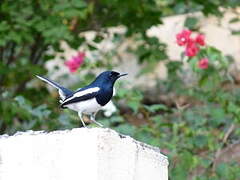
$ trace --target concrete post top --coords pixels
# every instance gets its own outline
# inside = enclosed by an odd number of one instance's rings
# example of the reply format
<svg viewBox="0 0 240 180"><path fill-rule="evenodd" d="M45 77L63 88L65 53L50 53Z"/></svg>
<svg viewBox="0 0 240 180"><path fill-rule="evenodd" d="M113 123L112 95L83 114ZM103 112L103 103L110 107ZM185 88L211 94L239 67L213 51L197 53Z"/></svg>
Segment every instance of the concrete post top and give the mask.
<svg viewBox="0 0 240 180"><path fill-rule="evenodd" d="M62 130L50 132L38 131L19 132L12 136L4 135L0 136L0 180L11 180L15 178L29 180L33 178L36 179L52 180L79 179L79 173L82 179L118 180L138 179L136 180L158 179L166 180L167 176L168 158L161 154L159 148L153 147L144 143L137 141L130 137L120 134L113 130L100 128L77 128L70 130ZM36 173L39 174L36 178Z"/></svg>

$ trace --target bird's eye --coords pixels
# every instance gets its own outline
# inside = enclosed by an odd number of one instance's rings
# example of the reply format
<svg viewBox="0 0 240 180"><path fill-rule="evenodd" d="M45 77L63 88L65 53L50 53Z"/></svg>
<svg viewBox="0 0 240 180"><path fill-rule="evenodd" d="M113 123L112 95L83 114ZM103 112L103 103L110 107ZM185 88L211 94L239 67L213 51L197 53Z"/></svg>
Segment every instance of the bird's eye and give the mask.
<svg viewBox="0 0 240 180"><path fill-rule="evenodd" d="M111 72L110 75L110 77L114 77L115 73Z"/></svg>
<svg viewBox="0 0 240 180"><path fill-rule="evenodd" d="M116 72L111 72L109 76L112 78L114 78L118 76L120 74Z"/></svg>

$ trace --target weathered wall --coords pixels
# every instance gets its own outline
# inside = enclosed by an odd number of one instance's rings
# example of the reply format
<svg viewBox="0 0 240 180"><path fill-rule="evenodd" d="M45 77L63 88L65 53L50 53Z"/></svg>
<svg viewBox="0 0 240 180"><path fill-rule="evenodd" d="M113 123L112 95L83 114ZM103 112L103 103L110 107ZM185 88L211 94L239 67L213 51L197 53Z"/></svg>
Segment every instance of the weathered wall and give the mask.
<svg viewBox="0 0 240 180"><path fill-rule="evenodd" d="M168 176L168 158L161 154L158 148L152 147L137 141L127 136L120 135L114 131L109 129L95 128L80 128L71 130L59 131L48 133L31 131L17 134L13 136L0 136L0 180L14 180L18 179L29 180L78 180L80 179L95 180L167 180Z"/></svg>

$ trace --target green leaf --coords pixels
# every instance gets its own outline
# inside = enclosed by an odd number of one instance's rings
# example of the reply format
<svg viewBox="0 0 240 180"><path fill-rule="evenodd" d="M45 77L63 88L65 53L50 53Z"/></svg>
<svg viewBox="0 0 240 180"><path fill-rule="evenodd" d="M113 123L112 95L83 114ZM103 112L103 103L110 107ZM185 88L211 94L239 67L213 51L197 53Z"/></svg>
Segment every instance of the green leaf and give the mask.
<svg viewBox="0 0 240 180"><path fill-rule="evenodd" d="M234 17L236 18L232 18L229 22L230 23L236 23L240 21L240 18L238 17Z"/></svg>
<svg viewBox="0 0 240 180"><path fill-rule="evenodd" d="M80 8L86 8L87 6L86 2L83 0L72 0L72 3L75 7Z"/></svg>
<svg viewBox="0 0 240 180"><path fill-rule="evenodd" d="M122 134L126 135L133 136L135 129L135 127L129 124L122 124L114 128L116 131Z"/></svg>
<svg viewBox="0 0 240 180"><path fill-rule="evenodd" d="M190 29L196 29L196 27L198 23L198 18L196 17L187 17L184 23L184 27L185 26Z"/></svg>
<svg viewBox="0 0 240 180"><path fill-rule="evenodd" d="M160 110L167 111L168 110L167 106L166 106L162 104L155 104L151 105L144 105L144 106L148 111L153 113L159 111Z"/></svg>
<svg viewBox="0 0 240 180"><path fill-rule="evenodd" d="M70 126L71 124L69 116L66 114L61 114L58 119L59 123L61 123L61 125L66 126Z"/></svg>
<svg viewBox="0 0 240 180"><path fill-rule="evenodd" d="M236 30L232 30L232 35L240 35L240 31Z"/></svg>
<svg viewBox="0 0 240 180"><path fill-rule="evenodd" d="M201 148L205 147L208 143L208 138L206 136L202 135L198 135L194 137L193 141L195 145L197 148Z"/></svg>
<svg viewBox="0 0 240 180"><path fill-rule="evenodd" d="M174 11L178 14L181 14L185 12L186 12L186 4L182 2L177 3L174 7Z"/></svg>
<svg viewBox="0 0 240 180"><path fill-rule="evenodd" d="M48 118L48 117L50 114L52 112L47 109L47 105L45 104L43 104L35 108L31 111L32 115L37 117L39 120L43 120L47 118Z"/></svg>
<svg viewBox="0 0 240 180"><path fill-rule="evenodd" d="M216 171L219 177L223 177L227 175L228 173L228 168L227 164L223 163L221 163L217 166Z"/></svg>
<svg viewBox="0 0 240 180"><path fill-rule="evenodd" d="M21 106L25 105L26 101L25 103L25 98L22 96L17 96L13 99L16 101L17 101L20 106Z"/></svg>
<svg viewBox="0 0 240 180"><path fill-rule="evenodd" d="M108 120L112 123L123 123L124 121L123 117L119 116L113 116Z"/></svg>

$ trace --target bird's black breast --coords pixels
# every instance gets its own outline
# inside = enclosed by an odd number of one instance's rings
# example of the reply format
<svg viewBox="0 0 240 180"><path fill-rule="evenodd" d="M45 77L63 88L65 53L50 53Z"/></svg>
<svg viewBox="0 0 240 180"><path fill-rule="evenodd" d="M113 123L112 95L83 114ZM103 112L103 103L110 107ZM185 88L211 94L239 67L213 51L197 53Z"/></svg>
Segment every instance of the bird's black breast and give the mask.
<svg viewBox="0 0 240 180"><path fill-rule="evenodd" d="M102 89L96 97L95 97L98 103L102 106L106 105L111 99L113 94L113 89L109 89L105 90L107 89Z"/></svg>

